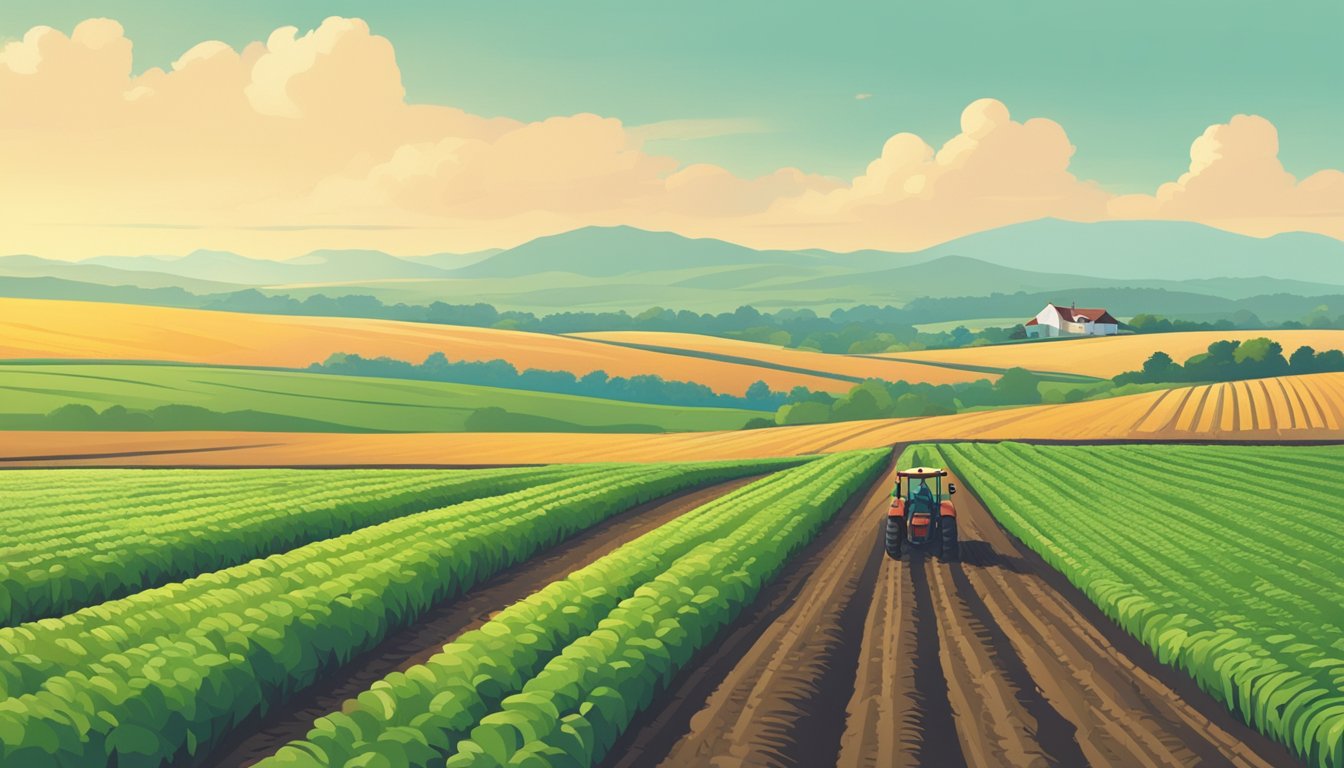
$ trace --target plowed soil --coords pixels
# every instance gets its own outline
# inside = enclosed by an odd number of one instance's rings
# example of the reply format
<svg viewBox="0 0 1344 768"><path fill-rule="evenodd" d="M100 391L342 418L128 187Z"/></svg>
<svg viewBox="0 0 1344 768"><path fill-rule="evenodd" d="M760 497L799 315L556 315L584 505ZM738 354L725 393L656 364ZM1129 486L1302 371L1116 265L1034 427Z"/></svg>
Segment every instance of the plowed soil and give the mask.
<svg viewBox="0 0 1344 768"><path fill-rule="evenodd" d="M275 708L265 717L244 722L232 731L226 741L200 764L221 767L250 766L290 741L304 737L316 718L341 709L343 701L353 698L382 677L426 661L458 636L483 624L502 609L684 513L759 478L752 477L728 481L643 504L592 527L490 579L461 598L438 605L413 624L341 668L323 676L320 682L283 706Z"/></svg>
<svg viewBox="0 0 1344 768"><path fill-rule="evenodd" d="M1114 625L1065 580L1003 530L966 488L956 497L963 561L950 564L917 550L898 562L885 557L878 535L893 478L890 471L762 594L756 605L637 719L606 761L607 766L716 766L1061 766L1285 766L1297 764L1288 752L1238 721L1178 671L1159 665L1148 650Z"/></svg>

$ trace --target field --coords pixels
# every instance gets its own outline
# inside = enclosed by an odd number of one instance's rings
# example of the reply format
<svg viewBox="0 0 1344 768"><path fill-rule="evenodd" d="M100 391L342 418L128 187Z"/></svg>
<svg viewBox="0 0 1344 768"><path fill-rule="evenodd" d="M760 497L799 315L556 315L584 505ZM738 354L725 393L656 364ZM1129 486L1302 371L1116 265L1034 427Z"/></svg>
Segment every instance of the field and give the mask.
<svg viewBox="0 0 1344 768"><path fill-rule="evenodd" d="M418 694L402 686L391 701L381 689L358 700L370 710L355 719L373 740L380 726L405 733L408 724L439 745L443 726L458 730L498 706L511 707L525 677L546 679L565 647L592 648L585 635L623 626L629 674L607 672L606 685L552 692L598 701L600 713L588 714L588 751L600 750L623 726L619 721L677 658L684 660L747 603L756 589L856 491L874 477L883 452L844 455L785 469L796 461L551 470L522 490L498 487L424 511L374 512L374 518L304 543L279 540L263 527L240 539L272 542L265 559L229 558L238 563L199 578L153 587L180 574L140 569L117 558L119 543L155 536L134 523L111 523L111 554L80 561L81 569L17 567L0 580L12 611L0 638L9 658L0 668L0 763L25 765L84 764L152 765L196 755L217 744L233 724L262 714L444 601L562 540L645 502L696 487L780 469L655 529L509 608L428 662L431 685ZM33 552L20 542L13 553L43 564L76 546L65 531L90 504L64 501L45 513L14 504L3 511L5 524L31 527ZM146 480L176 490L188 476L124 473L111 479L90 478L96 516L115 517L118 502L140 501ZM388 740L342 742L348 734L320 740L325 751L385 752L423 762L429 745ZM38 495L76 480L70 473L22 473L5 478L19 494ZM185 539L170 560L185 564L217 556L209 536ZM95 606L82 586L109 582L151 587ZM270 500L256 478L224 475L220 482L257 507ZM160 505L168 519L185 521L200 514L192 500L174 496ZM225 530L256 524L247 510L230 503L220 519ZM679 631L642 637L675 614ZM660 587L671 592L657 605L640 596ZM74 599L60 604L25 599L33 593ZM383 505L381 499L357 499L363 513ZM89 535L102 536L109 526L94 519ZM432 701L434 717L410 719ZM13 625L15 621L44 615L54 620ZM287 515L262 526L289 527ZM398 678L426 682L422 674Z"/></svg>
<svg viewBox="0 0 1344 768"><path fill-rule="evenodd" d="M365 465L447 466L551 463L556 462L725 460L840 451L885 446L903 442L947 440L1118 440L1339 441L1344 418L1344 373L1330 373L1177 388L1099 401L1003 409L926 418L877 420L738 431L648 435L578 434L440 434L362 435L283 433L124 433L34 432L0 447L0 462L8 466L117 465L167 466L186 465L244 466Z"/></svg>
<svg viewBox="0 0 1344 768"><path fill-rule="evenodd" d="M1344 572L1344 556L1335 545L1344 535L1344 521L1337 512L1344 503L1344 451L1340 448L1133 446L1059 448L1003 444L942 446L947 461L975 490L1005 527L1058 570L1161 661L1189 673L1203 689L1257 729L1286 744L1309 765L1344 765L1344 623L1338 591Z"/></svg>
<svg viewBox="0 0 1344 768"><path fill-rule="evenodd" d="M1164 351L1180 364L1192 356L1206 351L1209 344L1221 340L1243 340L1259 337L1267 337L1282 344L1285 358L1303 344L1319 350L1344 349L1344 330L1265 330L1261 331L1230 331L1186 332L1057 340L971 348L932 350L886 354L881 356L916 363L937 363L998 368L1019 366L1038 371L1078 374L1100 378L1109 378L1126 371L1137 370L1155 351Z"/></svg>
<svg viewBox="0 0 1344 768"><path fill-rule="evenodd" d="M209 364L301 368L339 352L419 362L433 352L443 352L452 360L485 361L502 358L520 369L564 370L580 375L601 369L611 376L658 375L666 379L698 382L721 392L741 395L753 383L761 379L780 392L800 385L816 390L846 392L852 385L851 377L820 371L792 371L765 365L725 362L630 348L570 337L502 330L363 319L265 315L84 302L0 299L0 359L87 359L133 361L168 361Z"/></svg>
<svg viewBox="0 0 1344 768"><path fill-rule="evenodd" d="M6 619L0 622L0 764L65 765L457 766L914 765L1286 765L1295 759L1256 729L1294 745L1312 768L1339 767L1339 755L1310 748L1335 736L1329 634L1306 634L1329 616L1339 554L1297 534L1309 524L1337 535L1340 448L1129 447L1083 448L949 445L840 453L822 458L688 464L571 466L485 471L293 470L44 470L0 475L0 521L18 537L3 551L19 565L0 572ZM916 550L902 563L886 559L877 535L896 467L935 461L941 448L974 492L956 496L964 563L941 562ZM1243 536L1230 544L1213 531L1245 532L1260 501L1238 490L1247 465L1291 468L1307 510L1275 536ZM1206 684L1215 644L1235 653L1262 644L1266 655L1238 654L1234 681L1250 685L1250 727L1216 700L1220 687ZM1194 588L1171 585L1230 545L1243 554ZM1173 520L1186 545L1167 540L1157 561L1142 546L1158 517ZM1183 495L1135 486L1174 473ZM1085 479L1107 492L1074 499L1067 485ZM1181 616L1147 609L1144 596L1181 606ZM1056 495L1083 512L1065 524ZM1003 529L975 496L982 496L1018 540ZM1024 468L1048 465L1052 480ZM1152 502L1135 512L1134 493Z"/></svg>
<svg viewBox="0 0 1344 768"><path fill-rule="evenodd" d="M664 332L593 332L569 335L573 337L601 341L624 346L699 356L697 359L724 359L738 361L752 361L802 370L828 371L857 379L878 378L894 381L900 380L944 384L998 378L995 374L941 366L915 364L869 356L828 354L820 352L786 348L773 345L704 335Z"/></svg>
<svg viewBox="0 0 1344 768"><path fill-rule="evenodd" d="M479 408L500 408L522 417L523 428L538 431L540 425L554 423L547 431L688 431L736 429L751 418L771 415L756 411L664 406L472 385L268 370L148 364L0 364L0 427L23 428L32 415L44 414L67 404L86 404L100 411L114 404L141 411L169 404L198 406L221 412L248 410L299 421L307 431L462 432L469 416ZM260 418L256 421L274 423L279 420Z"/></svg>

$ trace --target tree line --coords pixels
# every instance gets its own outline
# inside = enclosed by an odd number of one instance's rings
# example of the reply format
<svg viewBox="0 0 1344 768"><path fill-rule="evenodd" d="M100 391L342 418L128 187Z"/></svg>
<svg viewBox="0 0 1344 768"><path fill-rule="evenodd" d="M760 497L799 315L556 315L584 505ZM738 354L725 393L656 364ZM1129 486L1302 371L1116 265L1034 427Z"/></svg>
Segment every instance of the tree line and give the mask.
<svg viewBox="0 0 1344 768"><path fill-rule="evenodd" d="M1024 368L1007 369L995 382L987 379L940 385L871 379L856 385L843 395L815 392L779 407L772 419L758 418L748 422L748 428L887 418L900 418L949 415L971 408L1034 404L1041 403L1040 377Z"/></svg>
<svg viewBox="0 0 1344 768"><path fill-rule="evenodd" d="M386 357L366 358L353 354L335 353L322 362L310 364L308 370L321 373L445 382L600 398L650 404L695 407L737 408L764 411L772 411L792 401L814 395L810 390L799 386L789 393L774 391L763 381L753 383L742 396L716 392L706 385L689 381L667 380L652 374L627 377L612 377L600 370L579 376L567 371L546 370L531 368L520 371L505 360L479 361L449 360L443 352L435 352L418 364Z"/></svg>
<svg viewBox="0 0 1344 768"><path fill-rule="evenodd" d="M1112 379L1118 385L1130 384L1186 382L1219 382L1298 374L1344 371L1344 351L1336 349L1320 351L1304 344L1285 358L1282 345L1268 338L1258 337L1244 341L1224 340L1213 342L1205 352L1191 356L1182 364L1177 362L1167 353L1158 350L1146 360L1140 370L1122 373Z"/></svg>

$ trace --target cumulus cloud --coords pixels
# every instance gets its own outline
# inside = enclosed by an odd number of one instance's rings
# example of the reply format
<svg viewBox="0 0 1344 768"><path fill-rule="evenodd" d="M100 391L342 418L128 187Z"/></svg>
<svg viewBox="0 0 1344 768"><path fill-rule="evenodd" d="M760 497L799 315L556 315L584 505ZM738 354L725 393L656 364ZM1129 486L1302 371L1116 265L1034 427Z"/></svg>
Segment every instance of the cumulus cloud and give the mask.
<svg viewBox="0 0 1344 768"><path fill-rule="evenodd" d="M1254 115L1236 115L1227 123L1211 126L1191 144L1189 169L1175 181L1161 185L1153 195L1125 195L1112 200L1108 207L1112 217L1135 219L1178 219L1199 221L1251 235L1264 236L1298 229L1324 233L1344 240L1344 171L1323 169L1300 181L1284 169L1278 157L1279 145L1277 128L1265 118Z"/></svg>
<svg viewBox="0 0 1344 768"><path fill-rule="evenodd" d="M202 41L168 66L133 75L131 42L112 19L89 19L66 33L38 26L0 51L0 250L64 257L111 253L180 253L198 247L226 248L257 256L282 257L321 247L363 247L410 253L506 246L537 236L591 224L625 224L729 239L757 246L911 249L989 227L1045 216L1082 220L1116 217L1185 218L1257 234L1301 228L1341 235L1344 174L1325 170L1298 182L1280 167L1275 128L1262 118L1239 116L1196 140L1189 172L1149 196L1114 197L1068 170L1074 148L1060 125L1043 117L1015 121L1003 103L983 98L964 109L959 134L936 148L909 132L893 135L861 175L840 180L789 167L747 179L719 166L670 158L653 149L665 142L764 131L767 126L742 118L676 120L631 127L614 118L581 113L532 122L477 116L449 106L407 103L393 45L358 19L330 18L313 31L284 27L239 50L219 41Z"/></svg>
<svg viewBox="0 0 1344 768"><path fill-rule="evenodd" d="M1067 170L1074 148L1057 122L1038 118L1021 122L1013 121L1006 106L995 99L980 99L967 106L961 116L961 132L936 149L910 132L893 135L863 174L834 190L812 191L777 201L759 221L764 236L780 246L797 246L809 238L824 237L830 247L847 248L881 247L898 249L923 247L978 230L1046 216L1090 221L1104 216L1108 195L1095 184L1078 180Z"/></svg>

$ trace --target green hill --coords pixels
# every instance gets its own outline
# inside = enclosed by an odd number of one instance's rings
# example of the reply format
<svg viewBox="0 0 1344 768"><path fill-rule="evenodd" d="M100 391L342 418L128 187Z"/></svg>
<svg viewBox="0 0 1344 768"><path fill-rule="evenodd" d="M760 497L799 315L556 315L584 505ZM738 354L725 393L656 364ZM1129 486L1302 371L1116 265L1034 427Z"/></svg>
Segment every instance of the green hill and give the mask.
<svg viewBox="0 0 1344 768"><path fill-rule="evenodd" d="M181 425L172 424L174 410L163 411L152 429L195 429L206 428L289 431L374 431L397 432L517 431L636 432L734 430L761 413L747 410L666 406L490 387L261 369L125 363L66 364L48 363L8 363L0 365L0 429L82 428L82 422L55 422L45 415L65 406L84 405L100 412L117 405L132 411L149 411L166 406L193 406L232 416L203 427L201 419L184 414ZM85 428L118 429L117 421Z"/></svg>

